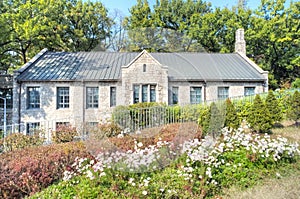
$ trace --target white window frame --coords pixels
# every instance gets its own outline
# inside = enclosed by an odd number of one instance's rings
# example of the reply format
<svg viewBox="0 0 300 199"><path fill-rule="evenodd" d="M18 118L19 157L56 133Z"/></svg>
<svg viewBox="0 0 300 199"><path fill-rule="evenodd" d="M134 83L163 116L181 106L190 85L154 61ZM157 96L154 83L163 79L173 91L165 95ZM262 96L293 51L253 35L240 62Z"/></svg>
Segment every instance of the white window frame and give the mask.
<svg viewBox="0 0 300 199"><path fill-rule="evenodd" d="M89 109L98 108L99 106L99 88L97 87L86 87L86 108Z"/></svg>
<svg viewBox="0 0 300 199"><path fill-rule="evenodd" d="M190 89L190 103L193 104L198 104L202 102L202 87L200 86L191 86ZM200 91L201 92L197 92L198 88Z"/></svg>
<svg viewBox="0 0 300 199"><path fill-rule="evenodd" d="M132 94L133 100L133 104L137 103L146 102L156 102L157 90L157 85L155 84L133 84L133 96ZM142 94L146 94L146 98L144 95Z"/></svg>
<svg viewBox="0 0 300 199"><path fill-rule="evenodd" d="M27 109L39 109L40 107L40 87L38 86L28 86L27 89Z"/></svg>

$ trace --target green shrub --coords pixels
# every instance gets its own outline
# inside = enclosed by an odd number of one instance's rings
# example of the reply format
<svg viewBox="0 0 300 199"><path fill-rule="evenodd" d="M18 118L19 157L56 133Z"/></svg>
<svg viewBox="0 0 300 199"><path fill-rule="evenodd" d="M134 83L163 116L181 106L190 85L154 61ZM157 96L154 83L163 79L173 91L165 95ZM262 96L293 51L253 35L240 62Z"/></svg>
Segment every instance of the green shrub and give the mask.
<svg viewBox="0 0 300 199"><path fill-rule="evenodd" d="M168 106L166 110L166 121L169 123L175 123L180 122L182 116L181 115L182 109L179 105L175 105L173 106Z"/></svg>
<svg viewBox="0 0 300 199"><path fill-rule="evenodd" d="M197 121L199 117L201 112L202 106L201 104L189 104L191 105L186 105L182 107L181 108L181 121L186 121L184 122L191 121Z"/></svg>
<svg viewBox="0 0 300 199"><path fill-rule="evenodd" d="M296 78L294 82L292 82L292 88L300 88L300 78Z"/></svg>
<svg viewBox="0 0 300 199"><path fill-rule="evenodd" d="M247 122L249 123L252 130L259 133L265 133L269 132L272 127L272 120L269 112L265 104L261 99L259 95L256 95L249 114L247 118Z"/></svg>
<svg viewBox="0 0 300 199"><path fill-rule="evenodd" d="M124 106L116 107L116 108L113 113L112 117L114 122L121 126L123 129L128 128L132 130L142 129L147 127L151 127L155 124L156 125L160 125L165 123L167 110L167 106L165 104L153 102L146 102L142 103L138 103L128 106Z"/></svg>
<svg viewBox="0 0 300 199"><path fill-rule="evenodd" d="M198 120L198 124L201 126L202 130L202 137L205 137L207 135L209 126L210 118L210 111L209 106L206 106L201 112Z"/></svg>
<svg viewBox="0 0 300 199"><path fill-rule="evenodd" d="M212 102L208 108L204 109L201 113L198 121L202 128L203 133L203 137L204 136L208 134L212 134L215 138L216 135L221 129L224 125L224 115L214 102Z"/></svg>
<svg viewBox="0 0 300 199"><path fill-rule="evenodd" d="M246 119L248 116L251 110L252 102L240 100L241 101L239 101L235 103L235 107L237 112L238 117L242 119Z"/></svg>
<svg viewBox="0 0 300 199"><path fill-rule="evenodd" d="M6 137L4 141L4 138L1 139L0 142L1 147L6 151L11 151L19 149L22 149L27 147L36 146L42 145L45 139L45 138L42 132L38 131L36 131L34 135L25 135L21 133L14 133Z"/></svg>
<svg viewBox="0 0 300 199"><path fill-rule="evenodd" d="M107 122L109 123L99 124L98 127L98 131L94 133L100 134L98 135L101 136L105 135L107 137L111 137L116 136L121 133L122 129L119 125L113 122Z"/></svg>
<svg viewBox="0 0 300 199"><path fill-rule="evenodd" d="M229 127L235 129L239 128L241 122L237 114L237 109L236 111L235 107L229 98L228 98L225 103L226 108L225 113L225 117L224 126Z"/></svg>
<svg viewBox="0 0 300 199"><path fill-rule="evenodd" d="M292 120L295 121L296 126L298 126L298 122L297 122L300 118L300 92L296 91L295 92L291 98L290 103L290 105L287 113L287 117Z"/></svg>
<svg viewBox="0 0 300 199"><path fill-rule="evenodd" d="M78 134L76 128L68 125L59 125L56 129L56 131L53 131L52 134L52 141L55 143L64 143L73 141L76 135L77 136Z"/></svg>
<svg viewBox="0 0 300 199"><path fill-rule="evenodd" d="M283 118L283 114L282 109L283 109L274 94L273 91L270 90L268 93L268 94L265 101L267 110L270 114L271 119L273 124L277 122L280 122Z"/></svg>
<svg viewBox="0 0 300 199"><path fill-rule="evenodd" d="M0 155L0 198L22 198L33 194L34 193L38 192L52 184L62 179L64 171L65 171L67 166L73 164L76 157L90 157L82 143L78 142L77 143L55 144L47 146L43 146L33 147L6 153Z"/></svg>

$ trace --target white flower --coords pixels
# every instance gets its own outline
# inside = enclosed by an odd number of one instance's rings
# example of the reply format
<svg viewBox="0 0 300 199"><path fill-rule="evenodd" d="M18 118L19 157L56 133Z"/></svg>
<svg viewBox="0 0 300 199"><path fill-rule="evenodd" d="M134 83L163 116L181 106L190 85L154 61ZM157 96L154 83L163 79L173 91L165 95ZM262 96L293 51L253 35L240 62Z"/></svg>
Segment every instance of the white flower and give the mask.
<svg viewBox="0 0 300 199"><path fill-rule="evenodd" d="M90 170L87 170L87 177L91 179L92 180L95 178L93 174Z"/></svg>
<svg viewBox="0 0 300 199"><path fill-rule="evenodd" d="M281 177L280 173L277 173L276 171L276 175L279 179Z"/></svg>
<svg viewBox="0 0 300 199"><path fill-rule="evenodd" d="M147 191L143 191L142 193L143 195L147 195Z"/></svg>
<svg viewBox="0 0 300 199"><path fill-rule="evenodd" d="M130 178L129 181L129 183L132 183L134 180L134 178Z"/></svg>
<svg viewBox="0 0 300 199"><path fill-rule="evenodd" d="M142 141L141 143L140 141L137 145L138 147L142 147L143 145Z"/></svg>

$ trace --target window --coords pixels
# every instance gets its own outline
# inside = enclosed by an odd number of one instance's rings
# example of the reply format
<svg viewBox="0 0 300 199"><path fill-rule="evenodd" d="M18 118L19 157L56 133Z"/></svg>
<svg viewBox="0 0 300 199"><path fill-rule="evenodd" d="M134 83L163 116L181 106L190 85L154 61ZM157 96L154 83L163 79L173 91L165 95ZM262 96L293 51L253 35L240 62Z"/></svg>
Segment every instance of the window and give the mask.
<svg viewBox="0 0 300 199"><path fill-rule="evenodd" d="M190 103L193 104L199 104L201 101L202 96L201 95L202 88L200 87L191 87L190 90Z"/></svg>
<svg viewBox="0 0 300 199"><path fill-rule="evenodd" d="M133 103L146 102L155 102L156 100L156 85L152 85L146 84L144 85L134 85L133 88Z"/></svg>
<svg viewBox="0 0 300 199"><path fill-rule="evenodd" d="M86 104L87 108L98 108L99 96L99 88L97 87L87 87L86 92L86 102L87 102Z"/></svg>
<svg viewBox="0 0 300 199"><path fill-rule="evenodd" d="M28 109L40 108L40 88L38 87L28 87L27 90L27 105Z"/></svg>
<svg viewBox="0 0 300 199"><path fill-rule="evenodd" d="M0 88L0 97L5 98L6 100L6 108L8 109L12 109L13 105L13 101L12 103L13 95L12 97L13 91L12 93L12 88ZM0 107L4 107L4 100L0 100Z"/></svg>
<svg viewBox="0 0 300 199"><path fill-rule="evenodd" d="M57 107L58 109L63 108L69 108L69 87L58 87L57 90Z"/></svg>
<svg viewBox="0 0 300 199"><path fill-rule="evenodd" d="M35 134L38 130L40 128L40 124L39 122L36 122L32 123L27 123L26 134L27 135L31 135L29 136L35 135Z"/></svg>
<svg viewBox="0 0 300 199"><path fill-rule="evenodd" d="M229 96L229 87L218 87L218 99L227 99Z"/></svg>
<svg viewBox="0 0 300 199"><path fill-rule="evenodd" d="M138 85L134 85L133 101L134 103L138 103L140 98L139 99L139 94L140 86Z"/></svg>
<svg viewBox="0 0 300 199"><path fill-rule="evenodd" d="M143 72L146 72L146 64L143 64Z"/></svg>
<svg viewBox="0 0 300 199"><path fill-rule="evenodd" d="M88 122L87 125L89 127L97 127L99 123L97 122Z"/></svg>
<svg viewBox="0 0 300 199"><path fill-rule="evenodd" d="M255 95L255 87L245 87L244 90L244 96Z"/></svg>
<svg viewBox="0 0 300 199"><path fill-rule="evenodd" d="M150 85L150 102L156 102L156 86L154 85Z"/></svg>
<svg viewBox="0 0 300 199"><path fill-rule="evenodd" d="M116 106L116 87L110 87L110 107Z"/></svg>
<svg viewBox="0 0 300 199"><path fill-rule="evenodd" d="M65 127L69 127L70 125L70 123L68 122L56 122L56 129L57 129Z"/></svg>
<svg viewBox="0 0 300 199"><path fill-rule="evenodd" d="M148 100L148 85L142 85L142 102L147 102Z"/></svg>
<svg viewBox="0 0 300 199"><path fill-rule="evenodd" d="M176 87L172 87L172 104L178 104L178 89L180 88Z"/></svg>

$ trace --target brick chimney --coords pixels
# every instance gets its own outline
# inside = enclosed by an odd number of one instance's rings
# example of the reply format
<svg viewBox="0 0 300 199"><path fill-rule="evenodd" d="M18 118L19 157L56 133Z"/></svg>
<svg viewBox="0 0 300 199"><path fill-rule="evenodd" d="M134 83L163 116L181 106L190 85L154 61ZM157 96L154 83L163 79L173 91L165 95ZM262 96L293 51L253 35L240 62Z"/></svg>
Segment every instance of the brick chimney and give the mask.
<svg viewBox="0 0 300 199"><path fill-rule="evenodd" d="M241 28L236 31L235 40L235 52L242 53L240 54L246 55L246 43L244 39L244 29Z"/></svg>

